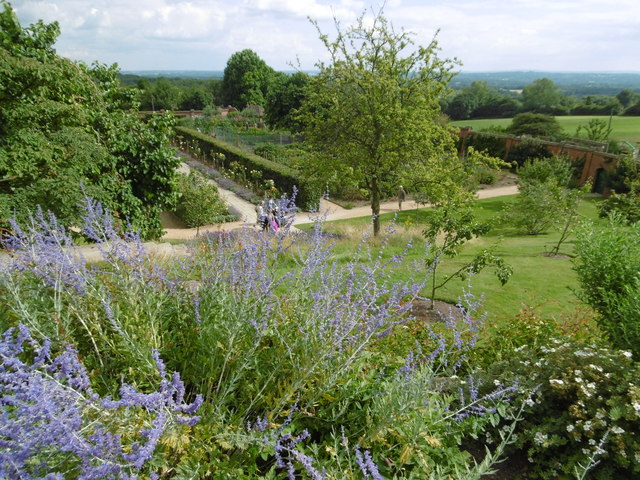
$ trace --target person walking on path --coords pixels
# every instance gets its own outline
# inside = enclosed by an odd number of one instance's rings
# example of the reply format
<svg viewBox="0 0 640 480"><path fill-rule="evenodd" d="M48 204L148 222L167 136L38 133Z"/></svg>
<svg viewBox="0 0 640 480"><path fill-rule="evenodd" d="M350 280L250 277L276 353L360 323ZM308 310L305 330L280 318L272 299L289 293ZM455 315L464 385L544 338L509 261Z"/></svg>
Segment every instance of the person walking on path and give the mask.
<svg viewBox="0 0 640 480"><path fill-rule="evenodd" d="M398 190L397 195L399 210L403 209L402 208L402 203L405 199L406 197L406 193L402 186L403 185L401 185Z"/></svg>

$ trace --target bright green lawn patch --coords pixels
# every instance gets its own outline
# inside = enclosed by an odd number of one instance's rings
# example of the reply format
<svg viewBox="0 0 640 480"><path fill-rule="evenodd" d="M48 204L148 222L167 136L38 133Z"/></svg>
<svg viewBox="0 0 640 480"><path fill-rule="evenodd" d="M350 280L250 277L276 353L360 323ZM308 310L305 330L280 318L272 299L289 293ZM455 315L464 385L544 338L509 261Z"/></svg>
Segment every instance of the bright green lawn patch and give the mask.
<svg viewBox="0 0 640 480"><path fill-rule="evenodd" d="M557 318L570 315L583 306L574 293L578 286L576 276L572 268L573 242L572 238L561 247L562 258L551 258L543 255L550 250L560 236L557 232L534 236L520 236L506 225L498 223L499 214L514 201L515 195L477 201L477 215L479 219L495 223L489 234L466 245L457 257L445 260L439 268L441 274L453 273L483 248L496 245L497 251L513 268L513 274L506 286L501 286L491 269L486 269L468 282L454 280L436 294L438 299L455 302L470 284L475 295L484 295L484 306L490 322L507 322L525 306L534 307L544 316ZM421 235L422 227L428 220L429 209L401 211L396 217L397 233L393 235L384 249L384 257L390 257L401 252L409 240L414 246L406 261L422 264L426 245ZM328 222L324 225L325 231L339 235L335 249L336 259L347 261L357 247L362 232L370 232L370 218L361 218ZM580 209L581 215L586 219L598 221L596 205L599 199L590 198L583 202ZM391 225L395 214L381 215L382 228ZM393 274L397 280L407 275L410 269L403 268ZM382 239L367 239L372 244L382 244ZM310 226L300 225L305 230Z"/></svg>
<svg viewBox="0 0 640 480"><path fill-rule="evenodd" d="M640 142L640 116L614 116L611 123L612 129L611 139L620 141L625 140L634 143ZM587 125L591 119L600 119L609 122L609 116L555 116L558 121L567 135L575 136L578 126L583 125ZM470 126L475 130L480 131L488 128L492 126L506 127L511 124L511 118L505 118L503 119L481 119L454 121L452 124L459 127Z"/></svg>

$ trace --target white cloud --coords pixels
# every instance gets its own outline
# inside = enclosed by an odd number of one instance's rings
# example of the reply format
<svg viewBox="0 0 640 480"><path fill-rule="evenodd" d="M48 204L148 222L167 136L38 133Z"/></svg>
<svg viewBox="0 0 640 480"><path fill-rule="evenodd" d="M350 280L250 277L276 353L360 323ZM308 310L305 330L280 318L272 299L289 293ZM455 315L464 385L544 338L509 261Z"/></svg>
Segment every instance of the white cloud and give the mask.
<svg viewBox="0 0 640 480"><path fill-rule="evenodd" d="M57 45L59 53L89 62L95 59L105 63L118 62L123 69L223 69L229 57L240 49L251 48L275 69L289 69L288 64L300 56L302 68L312 68L318 60L326 59L326 52L307 16L317 20L323 33L334 35L333 17L338 18L344 28L365 11L377 10L383 3L358 0L12 0L12 4L24 24L40 19L60 22L62 34ZM618 0L613 4L606 0L463 0L456 2L441 0L386 0L385 14L395 27L416 32L414 40L421 45L429 43L437 30L443 57L460 57L466 70L504 70L527 69L552 70L640 70L636 54L640 49L640 3L636 0Z"/></svg>

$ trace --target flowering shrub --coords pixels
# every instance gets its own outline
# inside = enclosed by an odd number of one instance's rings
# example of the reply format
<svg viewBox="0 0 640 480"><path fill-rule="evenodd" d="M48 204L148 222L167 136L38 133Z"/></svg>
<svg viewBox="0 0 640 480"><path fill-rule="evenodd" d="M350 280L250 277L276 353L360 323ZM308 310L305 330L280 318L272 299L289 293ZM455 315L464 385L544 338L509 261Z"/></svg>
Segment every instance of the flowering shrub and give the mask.
<svg viewBox="0 0 640 480"><path fill-rule="evenodd" d="M108 457L115 476L133 475L141 467L178 478L283 476L312 478L420 476L428 464L432 475L448 476L463 471L466 479L488 471L498 454L477 465L461 445L509 414L504 405L514 387L508 385L480 393L476 377L455 375L476 340L477 315L471 307L461 323L450 318L440 329L428 330L428 340L399 362L376 347L408 321L411 301L424 289L426 274L411 266L417 277L393 282L394 270L406 270L402 256L387 255L385 240L374 253L365 238L350 260L333 261L331 246L319 227L311 234L295 235L288 233L294 205L284 198L279 206L286 218L279 232L264 234L250 229L240 233L208 235L197 240L190 256L165 262L150 257L135 233L120 234L108 212L89 199L83 235L93 241L101 262L89 263L51 216L40 214L25 228L16 225L11 255L0 264L0 300L7 310L0 321L8 343L16 331L28 328L33 361L16 346L6 358L43 382L54 374L37 345L50 345L51 359L70 358L86 382L77 389L84 397L55 393L70 391L50 388L59 409L72 419L58 437L60 446L72 434L96 443L96 448L68 452L61 446L57 459L78 474ZM187 433L171 429L161 437L158 427L193 410L182 401L198 402L202 393L201 421ZM34 447L20 467L42 477L54 464L47 452ZM5 420L35 426L26 396L19 413L7 403L0 405ZM160 355L170 370L181 372L171 383L166 377ZM158 368L163 379L158 393L140 394L157 386ZM130 380L132 386L119 388L121 376ZM16 456L17 443L2 452ZM97 438L104 433L111 443Z"/></svg>
<svg viewBox="0 0 640 480"><path fill-rule="evenodd" d="M46 340L41 346L32 338L28 329L21 324L17 329L7 329L0 342L0 405L2 412L0 419L0 478L71 478L70 474L85 479L133 479L151 458L160 438L167 429L176 428L176 422L193 426L199 419L193 415L203 400L198 396L192 404L184 404L184 386L177 374L169 379L162 362L156 352L154 356L161 380L159 391L148 394L139 392L132 385L121 386L118 400L108 397L102 398L91 389L89 377L75 350L70 346L54 357L51 343Z"/></svg>
<svg viewBox="0 0 640 480"><path fill-rule="evenodd" d="M636 434L640 429L640 366L634 361L630 352L613 350L602 347L586 346L560 339L552 339L548 344L537 349L524 345L514 350L511 359L500 364L493 366L499 376L510 370L526 386L538 389L533 398L528 400L523 422L519 426L519 434L516 446L526 452L536 478L554 479L559 478L572 478L576 471L583 471L589 464L593 470L593 478L605 479L616 478L635 478L640 471L640 441Z"/></svg>

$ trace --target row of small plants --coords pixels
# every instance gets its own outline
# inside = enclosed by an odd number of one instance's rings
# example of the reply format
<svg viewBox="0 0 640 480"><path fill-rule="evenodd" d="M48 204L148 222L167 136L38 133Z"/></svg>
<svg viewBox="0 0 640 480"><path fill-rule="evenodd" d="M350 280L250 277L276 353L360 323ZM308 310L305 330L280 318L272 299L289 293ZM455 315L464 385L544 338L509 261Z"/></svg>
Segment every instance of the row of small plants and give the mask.
<svg viewBox="0 0 640 480"><path fill-rule="evenodd" d="M0 269L2 385L0 476L15 478L291 478L477 478L500 466L499 458L524 458L530 478L630 478L639 471L637 432L640 415L638 371L632 352L612 349L584 318L558 324L525 312L508 328L493 330L484 325L481 303L471 292L461 293L462 316L445 315L444 322L429 323L412 315L412 304L425 290L425 263L408 264L402 255L388 253L386 243L363 240L349 261L333 261L331 241L319 227L307 234L257 234L253 231L200 237L185 260L160 262L148 255L136 234L119 232L102 206L87 198L84 235L96 242L105 260L95 265L84 261L54 217L39 213L29 225L13 225L14 235L8 244L13 256L3 258ZM283 199L280 210L291 213L294 205Z"/></svg>

